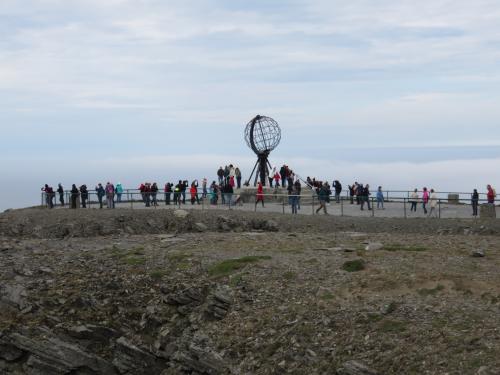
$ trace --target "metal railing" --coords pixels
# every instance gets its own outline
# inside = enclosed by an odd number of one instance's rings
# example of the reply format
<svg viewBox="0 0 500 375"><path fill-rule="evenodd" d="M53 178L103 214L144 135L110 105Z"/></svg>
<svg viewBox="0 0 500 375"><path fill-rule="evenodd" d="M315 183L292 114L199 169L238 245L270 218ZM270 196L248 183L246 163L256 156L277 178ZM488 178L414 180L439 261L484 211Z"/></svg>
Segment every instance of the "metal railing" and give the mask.
<svg viewBox="0 0 500 375"><path fill-rule="evenodd" d="M144 194L135 189L126 189L121 195L115 194L113 199L109 201L113 208L129 208L133 209L146 208L163 208L167 207L201 209L201 210L220 209L245 210L246 211L291 213L295 202L297 207L296 214L302 214L313 215L318 214L321 202L317 194L290 195L278 193L268 194L262 194L264 204L257 200L257 194L219 193L215 196L211 193L204 194L199 192L191 197L190 191L166 193L163 192ZM447 199L436 198L431 210L431 199L427 203L424 211L423 202L421 197L417 199L405 197L400 198L392 195L389 200L385 196L383 201L378 201L376 197L361 197L359 202L353 197L343 195L338 197L330 195L323 210L331 215L342 216L400 217L401 218L424 217L429 215L440 218L462 218L473 217L473 207L471 199L451 202ZM85 203L86 208L103 208L108 206L106 196L99 200L96 192L93 190L88 192L88 198ZM48 206L50 201L46 193L42 192L42 206ZM65 193L65 207L71 207L71 194ZM55 193L51 195L55 207L61 207L61 204L56 204L60 194ZM82 208L81 196L76 196L74 203L78 208ZM477 210L479 215L479 205L488 203L486 199L479 199L477 203ZM412 202L416 203L412 208Z"/></svg>

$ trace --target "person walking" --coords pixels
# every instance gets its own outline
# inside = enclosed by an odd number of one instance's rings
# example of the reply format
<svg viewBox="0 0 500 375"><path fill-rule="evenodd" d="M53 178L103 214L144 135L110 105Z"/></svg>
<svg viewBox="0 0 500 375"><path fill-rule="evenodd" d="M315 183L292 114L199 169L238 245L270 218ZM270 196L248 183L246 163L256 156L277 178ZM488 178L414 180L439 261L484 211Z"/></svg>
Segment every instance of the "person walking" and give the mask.
<svg viewBox="0 0 500 375"><path fill-rule="evenodd" d="M489 184L487 186L487 202L490 204L495 204L496 192L494 188Z"/></svg>
<svg viewBox="0 0 500 375"><path fill-rule="evenodd" d="M424 212L424 214L426 214L428 213L427 209L427 205L429 201L429 193L426 187L423 188L422 197L422 205Z"/></svg>
<svg viewBox="0 0 500 375"><path fill-rule="evenodd" d="M371 194L369 191L369 186L367 183L364 188L362 184L361 183L358 187L358 196L360 196L360 205L361 205L360 209L364 211L364 204L366 201L367 205L367 209L370 210L372 209L370 203L370 199L369 199Z"/></svg>
<svg viewBox="0 0 500 375"><path fill-rule="evenodd" d="M381 209L384 210L384 196L381 185L380 187L379 185L376 196L377 202L377 209Z"/></svg>
<svg viewBox="0 0 500 375"><path fill-rule="evenodd" d="M72 209L76 209L77 207L77 202L79 194L79 191L75 184L72 184L71 195L71 207Z"/></svg>
<svg viewBox="0 0 500 375"><path fill-rule="evenodd" d="M471 197L471 202L473 211L472 215L475 217L479 216L478 215L479 196L477 189L474 189L472 194Z"/></svg>
<svg viewBox="0 0 500 375"><path fill-rule="evenodd" d="M431 189L430 192L429 200L430 210L428 216L428 217L435 216L433 217L438 217L437 208L438 204L438 200L437 195L434 190L435 189Z"/></svg>
<svg viewBox="0 0 500 375"><path fill-rule="evenodd" d="M59 195L59 200L62 207L64 207L65 202L64 201L64 189L61 183L59 183L58 186L57 192Z"/></svg>
<svg viewBox="0 0 500 375"><path fill-rule="evenodd" d="M262 207L264 207L264 196L262 183L259 180L257 187L257 191L255 205L256 207L259 201L260 202L262 203Z"/></svg>
<svg viewBox="0 0 500 375"><path fill-rule="evenodd" d="M98 183L98 186L95 187L96 192L99 204L101 210L103 207L103 198L105 195L105 190L101 183Z"/></svg>
<svg viewBox="0 0 500 375"><path fill-rule="evenodd" d="M410 211L412 211L416 212L417 208L418 199L419 199L418 193L418 189L416 187L413 192L412 192L410 196L410 200L411 206Z"/></svg>
<svg viewBox="0 0 500 375"><path fill-rule="evenodd" d="M325 184L321 184L317 191L320 206L317 210L316 208L316 213L317 215L322 208L323 210L325 215L329 215L328 214L326 206L327 200L329 196L329 190Z"/></svg>

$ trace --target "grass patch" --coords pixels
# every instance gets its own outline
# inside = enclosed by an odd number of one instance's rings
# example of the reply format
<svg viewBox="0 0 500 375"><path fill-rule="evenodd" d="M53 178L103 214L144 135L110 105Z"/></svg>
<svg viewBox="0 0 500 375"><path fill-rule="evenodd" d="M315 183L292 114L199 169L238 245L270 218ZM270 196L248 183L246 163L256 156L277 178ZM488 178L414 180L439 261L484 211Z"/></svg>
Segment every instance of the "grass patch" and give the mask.
<svg viewBox="0 0 500 375"><path fill-rule="evenodd" d="M434 288L430 288L426 289L427 288L419 289L417 290L418 294L419 294L422 296L426 296L435 295L439 293L441 291L445 289L445 288L443 285L439 284Z"/></svg>
<svg viewBox="0 0 500 375"><path fill-rule="evenodd" d="M324 293L319 297L323 300L332 300L336 297L330 292L328 291Z"/></svg>
<svg viewBox="0 0 500 375"><path fill-rule="evenodd" d="M128 256L124 258L124 262L129 265L141 265L145 264L145 259L139 256Z"/></svg>
<svg viewBox="0 0 500 375"><path fill-rule="evenodd" d="M355 259L357 260L347 261L343 264L342 269L348 272L355 272L360 271L365 269L365 262L361 259Z"/></svg>
<svg viewBox="0 0 500 375"><path fill-rule="evenodd" d="M171 262L181 262L192 256L192 254L184 253L172 253L167 255L167 259Z"/></svg>
<svg viewBox="0 0 500 375"><path fill-rule="evenodd" d="M149 276L153 279L155 280L159 280L164 276L166 275L166 271L164 270L155 270L151 272L150 272Z"/></svg>
<svg viewBox="0 0 500 375"><path fill-rule="evenodd" d="M235 271L241 269L248 264L257 262L261 260L268 260L272 258L269 256L247 256L245 257L225 260L213 265L209 268L208 272L210 276L219 277L228 275Z"/></svg>
<svg viewBox="0 0 500 375"><path fill-rule="evenodd" d="M378 326L378 330L381 332L388 333L398 333L403 332L406 330L407 324L406 322L394 320L387 319L382 321L381 321Z"/></svg>
<svg viewBox="0 0 500 375"><path fill-rule="evenodd" d="M292 271L288 271L284 273L283 276L284 279L289 280L295 279L297 276L298 275L294 272Z"/></svg>
<svg viewBox="0 0 500 375"><path fill-rule="evenodd" d="M240 274L233 275L230 277L229 284L232 287L236 287L242 284L243 282L243 274L240 273Z"/></svg>
<svg viewBox="0 0 500 375"><path fill-rule="evenodd" d="M383 250L390 251L401 251L418 252L427 251L428 249L427 247L419 245L411 245L391 244L386 244L388 245L384 245Z"/></svg>

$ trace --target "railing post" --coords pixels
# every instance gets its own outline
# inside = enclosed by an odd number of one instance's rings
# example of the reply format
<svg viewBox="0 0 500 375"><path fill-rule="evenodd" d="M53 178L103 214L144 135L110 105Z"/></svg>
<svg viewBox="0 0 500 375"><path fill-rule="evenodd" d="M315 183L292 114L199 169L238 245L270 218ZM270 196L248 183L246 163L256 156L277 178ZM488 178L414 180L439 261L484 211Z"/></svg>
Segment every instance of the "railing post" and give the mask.
<svg viewBox="0 0 500 375"><path fill-rule="evenodd" d="M285 196L282 196L282 213L285 214Z"/></svg>
<svg viewBox="0 0 500 375"><path fill-rule="evenodd" d="M344 200L342 196L341 198L341 216L345 215L344 214Z"/></svg>
<svg viewBox="0 0 500 375"><path fill-rule="evenodd" d="M371 199L372 203L371 205L372 217L376 216L375 215L374 213L375 211L374 203L374 199L372 196Z"/></svg>
<svg viewBox="0 0 500 375"><path fill-rule="evenodd" d="M315 210L313 209L315 209L314 205L315 199L315 195L312 195L312 212L313 216L315 214Z"/></svg>
<svg viewBox="0 0 500 375"><path fill-rule="evenodd" d="M126 193L128 194L130 203L130 208L133 209L133 192L131 195L130 192Z"/></svg>
<svg viewBox="0 0 500 375"><path fill-rule="evenodd" d="M389 201L389 190L386 191L387 201Z"/></svg>
<svg viewBox="0 0 500 375"><path fill-rule="evenodd" d="M441 199L438 199L438 217L441 218Z"/></svg>
<svg viewBox="0 0 500 375"><path fill-rule="evenodd" d="M407 212L406 203L406 198L403 198L404 202L403 201L404 205L404 217L406 220L407 216Z"/></svg>

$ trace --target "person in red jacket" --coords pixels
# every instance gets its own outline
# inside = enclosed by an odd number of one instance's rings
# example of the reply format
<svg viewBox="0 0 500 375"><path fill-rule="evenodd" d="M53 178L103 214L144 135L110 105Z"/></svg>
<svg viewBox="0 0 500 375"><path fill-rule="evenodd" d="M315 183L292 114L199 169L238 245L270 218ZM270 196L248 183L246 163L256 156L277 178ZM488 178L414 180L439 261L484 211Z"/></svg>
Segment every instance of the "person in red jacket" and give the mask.
<svg viewBox="0 0 500 375"><path fill-rule="evenodd" d="M257 191L255 205L256 207L259 201L262 203L262 207L264 207L264 200L263 187L261 182L259 182L257 187Z"/></svg>
<svg viewBox="0 0 500 375"><path fill-rule="evenodd" d="M193 181L190 188L190 193L191 203L193 206L196 201L199 205L200 204L198 196L198 189L197 191L198 183L196 179L195 181Z"/></svg>
<svg viewBox="0 0 500 375"><path fill-rule="evenodd" d="M496 193L492 186L488 184L487 187L487 199L488 203L493 204L495 203Z"/></svg>

